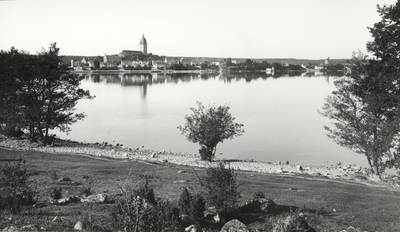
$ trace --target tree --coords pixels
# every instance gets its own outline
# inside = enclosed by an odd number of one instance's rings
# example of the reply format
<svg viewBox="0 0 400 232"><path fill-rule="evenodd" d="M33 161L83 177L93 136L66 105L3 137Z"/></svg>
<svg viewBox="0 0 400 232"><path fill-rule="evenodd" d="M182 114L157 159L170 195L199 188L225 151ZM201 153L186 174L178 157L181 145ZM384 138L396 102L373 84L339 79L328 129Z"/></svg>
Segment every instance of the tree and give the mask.
<svg viewBox="0 0 400 232"><path fill-rule="evenodd" d="M364 95L358 94L362 87L358 84L365 81L365 77L354 73L349 77L342 77L334 81L337 90L332 92L332 94L326 98L326 101L320 113L324 116L335 121L332 127L324 126L328 133L327 135L337 143L342 146L351 149L357 153L365 155L373 173L379 175L388 167L392 167L398 158L398 155L400 139L399 135L400 129L400 107L394 108L390 117L384 113L380 103L386 98L385 93L364 93Z"/></svg>
<svg viewBox="0 0 400 232"><path fill-rule="evenodd" d="M197 102L198 108L191 108L192 113L194 114L185 116L185 120L186 122L184 126L179 126L178 128L186 137L190 142L199 143L202 148L199 150L202 160L212 161L215 156L217 144L227 139L232 139L241 135L246 131L242 127L245 125L234 122L235 118L229 113L229 106L211 106L206 109L201 102Z"/></svg>
<svg viewBox="0 0 400 232"><path fill-rule="evenodd" d="M7 53L2 51L2 57L6 63L11 63L10 67L2 67L2 79L6 79L15 88L1 96L2 104L8 104L5 100L14 99L12 103L18 108L18 126L29 130L31 139L35 139L36 135L43 137L45 142L49 137L49 130L57 128L67 133L70 129L68 126L82 119L86 116L82 113L75 114L74 109L79 99L93 99L89 91L79 88L80 82L85 77L74 74L71 74L66 66L62 66L59 54L59 50L54 42L50 47L48 51L44 50L36 55L32 55L21 53L14 49ZM3 121L2 124L9 125L17 124L2 116ZM9 107L1 110L1 115L7 115L11 112Z"/></svg>
<svg viewBox="0 0 400 232"><path fill-rule="evenodd" d="M369 60L363 55L353 56L352 71L350 77L344 77L335 82L337 89L327 99L323 109L322 115L336 121L333 129L326 127L329 137L333 138L337 143L348 148L365 155L373 172L378 175L387 168L395 167L400 169L400 127L399 123L400 117L400 46L398 42L400 35L400 3L398 2L394 5L377 7L382 20L369 29L375 41L367 42L367 50L373 53L374 59Z"/></svg>

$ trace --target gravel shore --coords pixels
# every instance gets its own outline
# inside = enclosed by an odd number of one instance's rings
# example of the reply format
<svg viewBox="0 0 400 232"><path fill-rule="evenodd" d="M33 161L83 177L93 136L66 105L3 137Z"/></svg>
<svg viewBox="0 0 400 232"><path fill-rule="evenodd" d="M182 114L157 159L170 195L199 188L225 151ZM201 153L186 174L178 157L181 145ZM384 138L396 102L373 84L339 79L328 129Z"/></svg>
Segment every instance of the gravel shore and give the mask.
<svg viewBox="0 0 400 232"><path fill-rule="evenodd" d="M96 143L92 144L61 140L54 144L54 146L40 146L36 143L25 140L17 140L4 137L0 137L0 147L18 150L32 150L57 154L63 153L88 155L96 157L106 157L116 159L131 159L150 162L170 163L195 167L210 167L216 165L216 162L211 162L202 161L198 155L149 150L144 148L128 148L118 144L112 145L105 143ZM383 175L381 179L374 175L369 174L369 169L356 165L340 166L342 165L322 166L302 166L294 164L288 164L288 162L277 163L241 160L219 160L229 163L230 167L237 170L261 173L272 173L284 175L299 175L321 177L320 178L341 180L361 183L379 187L387 187L396 189L400 189L399 185L400 183L398 176Z"/></svg>

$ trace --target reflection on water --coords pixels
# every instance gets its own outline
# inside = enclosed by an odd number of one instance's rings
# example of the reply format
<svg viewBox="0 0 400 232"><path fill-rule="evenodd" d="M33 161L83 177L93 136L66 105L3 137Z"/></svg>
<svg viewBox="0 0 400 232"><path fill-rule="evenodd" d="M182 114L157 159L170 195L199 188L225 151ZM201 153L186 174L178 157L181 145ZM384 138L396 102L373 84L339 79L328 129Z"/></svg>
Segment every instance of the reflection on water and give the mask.
<svg viewBox="0 0 400 232"><path fill-rule="evenodd" d="M123 86L141 86L143 94L142 97L145 98L147 94L147 86L155 84L176 84L182 82L188 82L198 80L205 80L214 79L223 81L226 83L230 83L233 81L241 81L242 79L248 82L260 79L265 81L269 78L276 79L284 77L296 77L300 76L305 77L321 77L325 78L326 82L330 83L330 77L340 76L344 73L336 72L327 74L322 72L285 72L287 73L277 72L270 74L264 72L222 73L200 73L202 74L194 73L143 73L139 74L135 73L124 73L122 72L117 74L109 74L89 73L85 74L85 79L96 83L115 84L119 84Z"/></svg>
<svg viewBox="0 0 400 232"><path fill-rule="evenodd" d="M188 142L176 127L184 123L184 116L191 113L190 108L195 106L197 100L204 104L229 105L232 115L245 126L246 133L241 137L218 144L217 150L218 158L228 158L251 159L274 162L288 160L293 163L324 165L339 162L351 164L355 163L366 165L363 157L339 146L325 136L324 125L329 125L330 121L316 113L323 105L325 99L334 89L333 80L335 75L323 75L319 73L269 73L237 73L218 73L212 74L184 73L120 73L104 74L88 73L82 83L82 88L87 89L97 97L92 101L81 100L77 106L77 111L88 115L86 119L73 125L71 133L60 137L81 141L119 143L132 148L144 146L144 148L187 153L198 153L199 145Z"/></svg>

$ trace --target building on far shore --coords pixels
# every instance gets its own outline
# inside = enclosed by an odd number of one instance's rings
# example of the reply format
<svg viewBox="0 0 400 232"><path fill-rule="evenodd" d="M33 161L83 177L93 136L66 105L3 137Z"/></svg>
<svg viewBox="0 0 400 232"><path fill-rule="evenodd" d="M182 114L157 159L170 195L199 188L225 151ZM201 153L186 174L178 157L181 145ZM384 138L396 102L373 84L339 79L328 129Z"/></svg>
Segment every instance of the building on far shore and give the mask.
<svg viewBox="0 0 400 232"><path fill-rule="evenodd" d="M139 56L143 55L147 55L147 41L143 35L140 41L139 46L140 51L132 50L124 50L118 54L122 58L132 59L131 60L135 58L137 59Z"/></svg>

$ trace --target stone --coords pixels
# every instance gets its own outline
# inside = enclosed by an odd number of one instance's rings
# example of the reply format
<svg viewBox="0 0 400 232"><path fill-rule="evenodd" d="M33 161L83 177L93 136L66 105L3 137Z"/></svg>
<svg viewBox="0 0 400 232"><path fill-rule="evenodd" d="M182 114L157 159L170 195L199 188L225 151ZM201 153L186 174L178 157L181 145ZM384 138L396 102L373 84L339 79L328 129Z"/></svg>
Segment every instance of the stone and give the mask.
<svg viewBox="0 0 400 232"><path fill-rule="evenodd" d="M225 221L225 220L222 216L218 214L215 207L209 207L208 209L204 211L204 217L208 222L213 223L224 223Z"/></svg>
<svg viewBox="0 0 400 232"><path fill-rule="evenodd" d="M278 165L281 165L283 163L280 161L278 161Z"/></svg>
<svg viewBox="0 0 400 232"><path fill-rule="evenodd" d="M83 226L81 222L79 221L75 224L74 229L74 230L78 231L82 231L83 230Z"/></svg>
<svg viewBox="0 0 400 232"><path fill-rule="evenodd" d="M185 228L185 232L202 232L202 230L196 225L191 225Z"/></svg>
<svg viewBox="0 0 400 232"><path fill-rule="evenodd" d="M297 171L301 172L302 170L303 172L303 167L301 165L297 165Z"/></svg>
<svg viewBox="0 0 400 232"><path fill-rule="evenodd" d="M268 212L272 211L276 208L277 204L270 199L266 198L261 198L257 199L257 200L261 210L264 211Z"/></svg>
<svg viewBox="0 0 400 232"><path fill-rule="evenodd" d="M285 164L288 165L289 165L289 161L285 161Z"/></svg>
<svg viewBox="0 0 400 232"><path fill-rule="evenodd" d="M101 194L89 195L88 197L84 198L83 197L80 201L82 202L93 203L105 203L107 199L107 195L103 193L99 193Z"/></svg>
<svg viewBox="0 0 400 232"><path fill-rule="evenodd" d="M150 157L152 158L156 158L157 154L156 152L153 152Z"/></svg>
<svg viewBox="0 0 400 232"><path fill-rule="evenodd" d="M276 173L283 173L283 169L282 168L278 168L276 171Z"/></svg>
<svg viewBox="0 0 400 232"><path fill-rule="evenodd" d="M249 230L246 226L246 225L239 221L240 220L234 219L230 221L229 221L221 228L221 232L249 232Z"/></svg>

